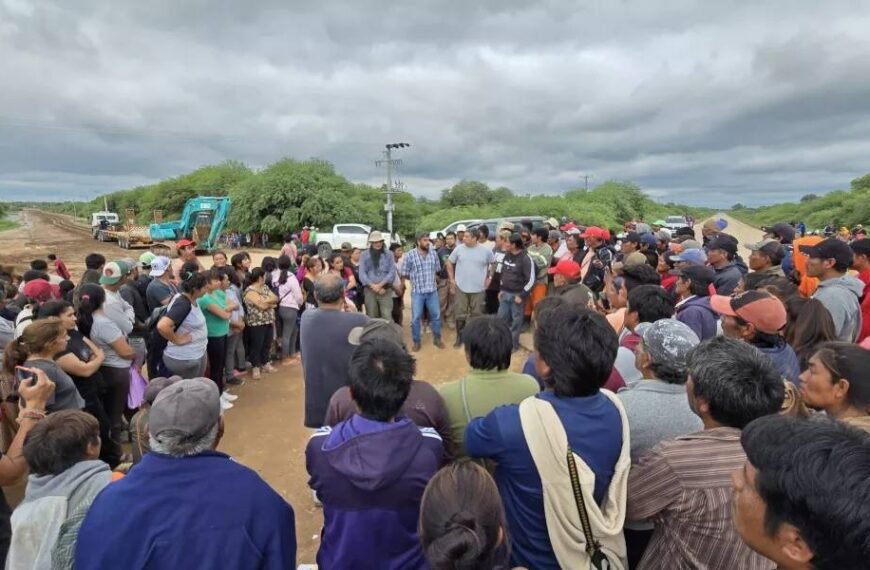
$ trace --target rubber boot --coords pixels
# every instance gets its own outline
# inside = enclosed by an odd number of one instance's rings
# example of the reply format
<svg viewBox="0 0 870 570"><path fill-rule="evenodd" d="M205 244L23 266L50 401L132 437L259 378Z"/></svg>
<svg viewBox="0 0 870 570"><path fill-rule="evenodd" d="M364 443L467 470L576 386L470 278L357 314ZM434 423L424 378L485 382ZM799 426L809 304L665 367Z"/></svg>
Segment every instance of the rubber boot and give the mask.
<svg viewBox="0 0 870 570"><path fill-rule="evenodd" d="M456 320L456 339L454 344L454 348L458 348L462 346L462 340L461 336L465 325L465 320Z"/></svg>

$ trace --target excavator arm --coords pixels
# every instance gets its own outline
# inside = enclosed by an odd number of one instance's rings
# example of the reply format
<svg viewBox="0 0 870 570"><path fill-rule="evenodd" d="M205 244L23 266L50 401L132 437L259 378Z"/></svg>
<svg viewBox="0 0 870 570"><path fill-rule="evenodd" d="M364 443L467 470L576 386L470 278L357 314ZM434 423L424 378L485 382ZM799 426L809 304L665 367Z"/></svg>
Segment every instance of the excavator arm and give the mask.
<svg viewBox="0 0 870 570"><path fill-rule="evenodd" d="M187 201L180 219L174 221L151 224L149 229L153 240L169 240L192 239L198 242L198 249L210 251L216 248L219 237L227 222L231 206L231 199L227 197L196 197Z"/></svg>

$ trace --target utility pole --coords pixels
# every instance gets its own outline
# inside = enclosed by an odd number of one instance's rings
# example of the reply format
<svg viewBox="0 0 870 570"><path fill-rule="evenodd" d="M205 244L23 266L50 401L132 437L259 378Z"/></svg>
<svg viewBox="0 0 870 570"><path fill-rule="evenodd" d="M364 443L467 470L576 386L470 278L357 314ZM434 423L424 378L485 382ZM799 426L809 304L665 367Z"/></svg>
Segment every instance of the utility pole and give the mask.
<svg viewBox="0 0 870 570"><path fill-rule="evenodd" d="M588 192L588 182L589 176L587 175L585 175L583 176L584 180L584 184L585 192Z"/></svg>
<svg viewBox="0 0 870 570"><path fill-rule="evenodd" d="M376 161L376 166L386 166L386 176L387 180L385 194L386 192L386 204L384 208L387 214L387 228L391 238L393 234L393 217L394 205L392 201L392 195L402 191L396 187L393 182L393 169L401 165L402 163L401 159L392 159L392 150L397 149L410 147L411 145L407 143L390 143L385 145L384 158L383 160Z"/></svg>

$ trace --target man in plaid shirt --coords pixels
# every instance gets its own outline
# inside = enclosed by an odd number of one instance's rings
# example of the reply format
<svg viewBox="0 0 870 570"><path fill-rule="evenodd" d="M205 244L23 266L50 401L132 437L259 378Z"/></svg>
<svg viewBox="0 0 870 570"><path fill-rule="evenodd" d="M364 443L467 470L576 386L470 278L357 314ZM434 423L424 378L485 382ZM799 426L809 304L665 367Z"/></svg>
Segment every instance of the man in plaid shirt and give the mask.
<svg viewBox="0 0 870 570"><path fill-rule="evenodd" d="M411 283L412 313L411 329L413 344L413 351L419 351L421 346L421 324L424 306L428 312L434 339L434 345L439 348L444 348L441 336L440 306L435 277L441 268L437 253L430 246L430 239L428 233L422 232L417 235L416 247L404 256L402 272L403 276L409 278Z"/></svg>

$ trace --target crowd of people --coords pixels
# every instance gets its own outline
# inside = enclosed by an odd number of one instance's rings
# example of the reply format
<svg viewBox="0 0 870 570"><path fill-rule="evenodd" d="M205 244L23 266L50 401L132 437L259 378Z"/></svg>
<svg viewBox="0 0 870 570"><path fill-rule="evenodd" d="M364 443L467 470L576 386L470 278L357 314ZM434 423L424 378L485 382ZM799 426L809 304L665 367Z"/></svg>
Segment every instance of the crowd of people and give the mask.
<svg viewBox="0 0 870 570"><path fill-rule="evenodd" d="M178 241L176 259L145 252L137 259L89 255L77 283L56 254L1 273L0 337L5 450L0 463L0 483L9 484L28 474L25 498L14 511L0 503L0 554L11 568L293 568L297 560L294 509L257 474L217 450L236 397L231 388L300 366L305 386L303 423L314 431L304 451L313 503L322 509L324 521L317 556L318 568L844 569L866 567L870 546L870 239L801 235L790 223L770 226L745 261L724 220L707 220L699 231L629 221L620 233L551 218L542 226L504 222L492 233L485 225L387 248L382 233L373 231L362 251L347 244L324 260L308 235L288 234L277 257L266 256L256 268L249 253L214 251L207 269L189 240ZM464 377L437 387L417 377L415 356L428 334L442 358L464 358L471 370ZM525 331L530 331L531 354L511 368ZM410 301L410 343L403 333L406 299ZM444 344L445 328L455 330L454 352Z"/></svg>

